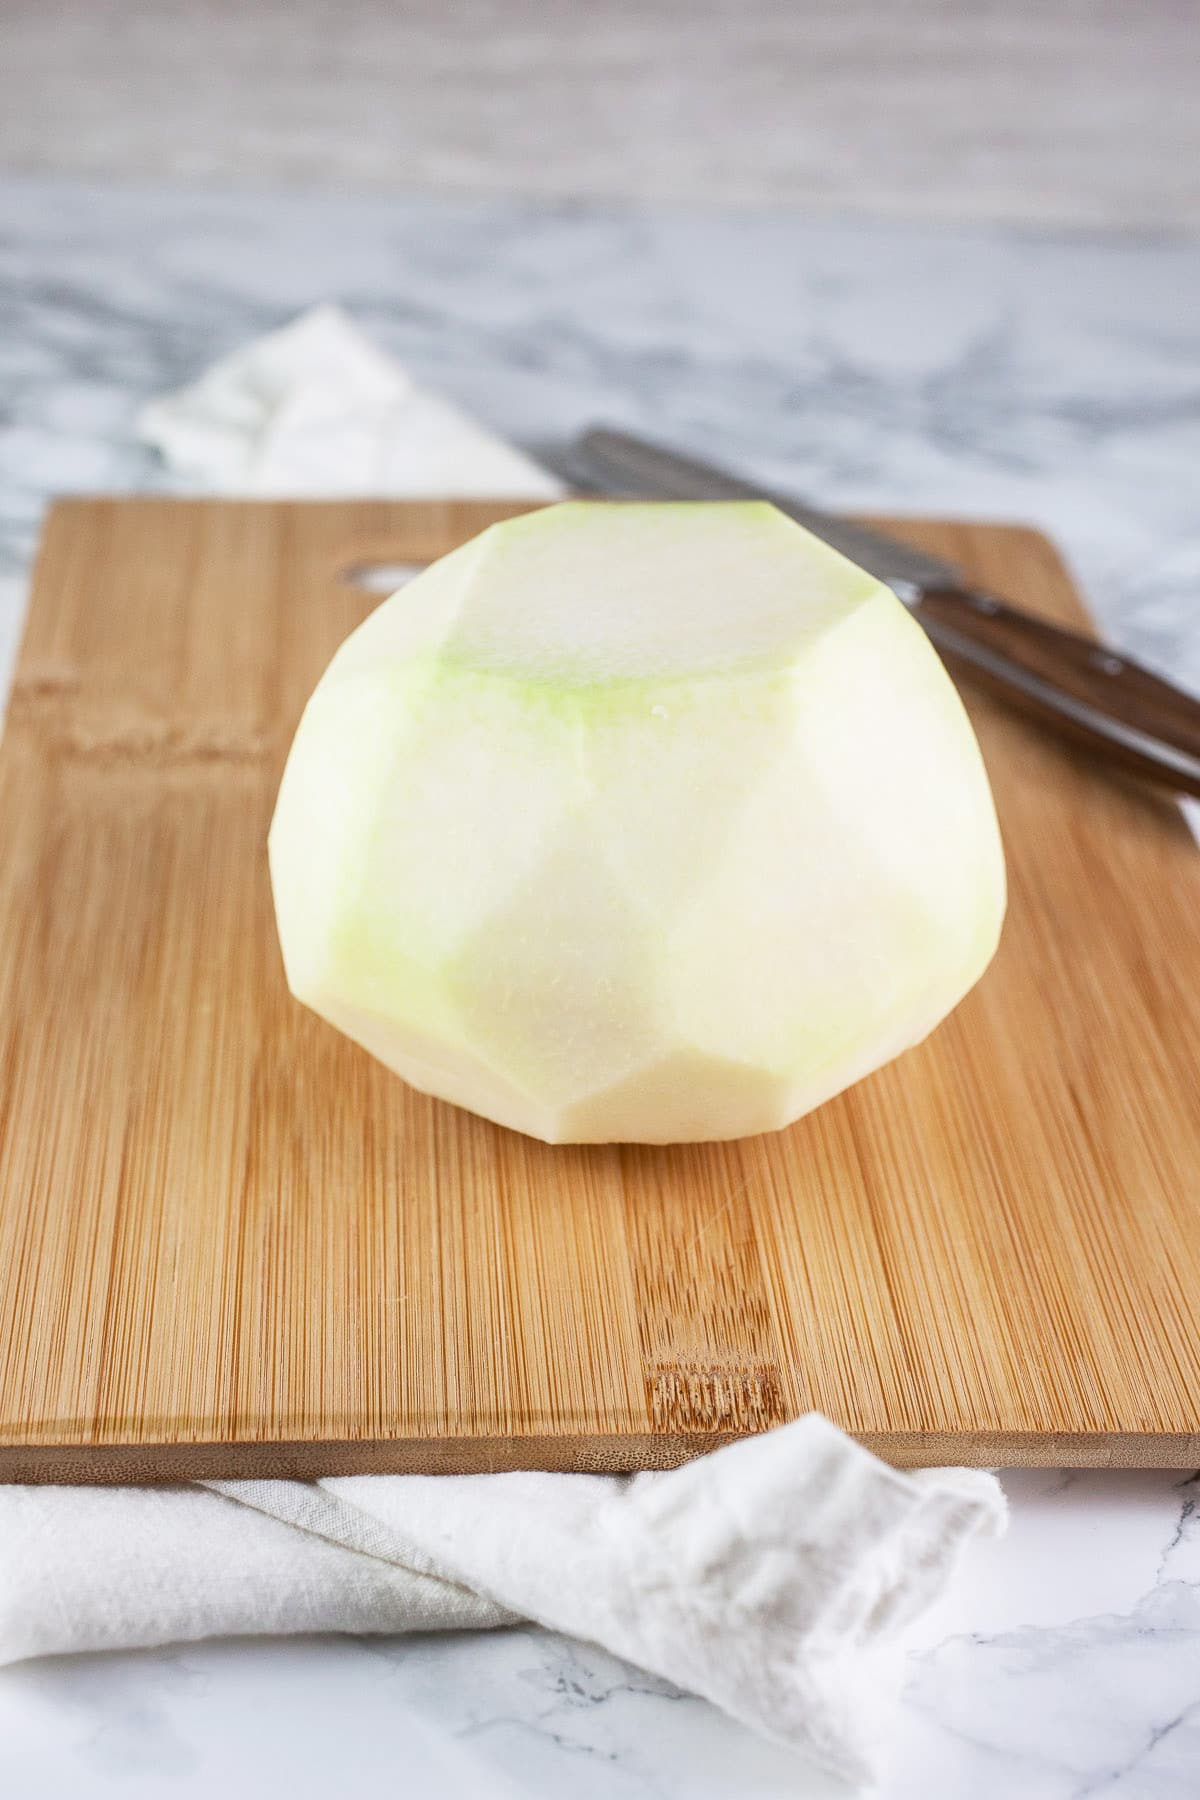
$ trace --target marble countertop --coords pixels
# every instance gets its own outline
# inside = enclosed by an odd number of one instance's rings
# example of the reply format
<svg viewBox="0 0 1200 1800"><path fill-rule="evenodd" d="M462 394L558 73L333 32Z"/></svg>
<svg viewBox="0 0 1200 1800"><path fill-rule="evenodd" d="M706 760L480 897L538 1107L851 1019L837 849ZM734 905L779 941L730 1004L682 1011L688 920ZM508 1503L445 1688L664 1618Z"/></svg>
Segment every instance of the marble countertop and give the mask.
<svg viewBox="0 0 1200 1800"><path fill-rule="evenodd" d="M0 680L17 638L28 561L48 494L169 485L130 434L136 404L317 299L336 298L420 376L525 444L558 439L600 416L667 436L838 505L1032 520L1055 534L1111 635L1200 689L1200 245L690 215L116 189L23 181L0 186ZM0 1791L16 1800L133 1796L393 1791L444 1796L575 1795L581 1800L755 1800L825 1791L794 1758L756 1741L705 1706L588 1648L528 1629L471 1638L223 1643L0 1670ZM1200 1784L1200 1485L1179 1473L1023 1471L1005 1477L1014 1515L1008 1539L976 1548L954 1591L915 1633L885 1799L1186 1800Z"/></svg>

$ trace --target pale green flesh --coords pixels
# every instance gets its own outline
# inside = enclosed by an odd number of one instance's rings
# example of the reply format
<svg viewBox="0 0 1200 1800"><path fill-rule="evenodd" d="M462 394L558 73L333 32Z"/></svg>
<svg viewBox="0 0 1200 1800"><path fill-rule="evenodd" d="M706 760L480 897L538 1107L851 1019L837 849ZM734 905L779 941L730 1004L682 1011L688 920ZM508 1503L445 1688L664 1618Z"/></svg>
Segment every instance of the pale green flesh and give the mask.
<svg viewBox="0 0 1200 1800"><path fill-rule="evenodd" d="M767 506L631 507L572 504L497 526L393 596L339 651L306 710L285 773L269 845L280 935L292 991L420 1088L552 1141L668 1140L733 1137L782 1126L926 1035L974 982L994 951L1004 908L1004 867L986 775L960 701L924 636L891 593Z"/></svg>

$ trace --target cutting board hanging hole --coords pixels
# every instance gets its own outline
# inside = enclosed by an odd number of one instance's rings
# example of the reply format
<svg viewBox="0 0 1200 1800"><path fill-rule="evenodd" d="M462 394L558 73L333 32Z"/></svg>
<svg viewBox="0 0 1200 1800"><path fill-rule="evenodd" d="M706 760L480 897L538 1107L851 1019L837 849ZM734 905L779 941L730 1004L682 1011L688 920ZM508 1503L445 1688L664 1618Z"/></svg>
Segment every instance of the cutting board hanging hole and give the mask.
<svg viewBox="0 0 1200 1800"><path fill-rule="evenodd" d="M388 596L415 579L427 565L419 563L393 562L368 562L349 565L342 570L342 579L354 586L375 595Z"/></svg>

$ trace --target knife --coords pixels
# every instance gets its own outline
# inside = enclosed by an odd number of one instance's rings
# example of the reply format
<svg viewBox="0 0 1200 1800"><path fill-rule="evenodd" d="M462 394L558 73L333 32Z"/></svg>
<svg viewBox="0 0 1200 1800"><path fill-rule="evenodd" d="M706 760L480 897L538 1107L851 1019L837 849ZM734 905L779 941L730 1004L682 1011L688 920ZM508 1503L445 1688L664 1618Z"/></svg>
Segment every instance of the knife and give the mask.
<svg viewBox="0 0 1200 1800"><path fill-rule="evenodd" d="M768 490L724 470L631 435L597 427L576 438L561 466L577 486L634 497L682 500L766 499L835 549L886 583L911 610L940 652L984 686L1067 739L1144 778L1179 792L1200 797L1200 701L1131 659L1094 640L1053 625L970 583L952 562L878 530Z"/></svg>

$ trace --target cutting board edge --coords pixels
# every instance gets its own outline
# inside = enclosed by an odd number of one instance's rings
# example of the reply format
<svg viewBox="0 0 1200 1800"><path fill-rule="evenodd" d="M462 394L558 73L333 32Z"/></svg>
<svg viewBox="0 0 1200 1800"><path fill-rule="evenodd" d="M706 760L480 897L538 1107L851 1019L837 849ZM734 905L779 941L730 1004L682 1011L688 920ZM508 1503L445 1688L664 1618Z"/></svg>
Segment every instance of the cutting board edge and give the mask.
<svg viewBox="0 0 1200 1800"><path fill-rule="evenodd" d="M143 1485L212 1480L263 1479L307 1480L365 1474L456 1474L528 1471L617 1474L670 1469L736 1441L739 1433L700 1433L669 1437L644 1433L586 1437L549 1435L220 1443L160 1443L93 1445L0 1445L0 1484ZM1200 1433L893 1432L853 1434L863 1447L894 1467L1193 1469L1200 1466Z"/></svg>

